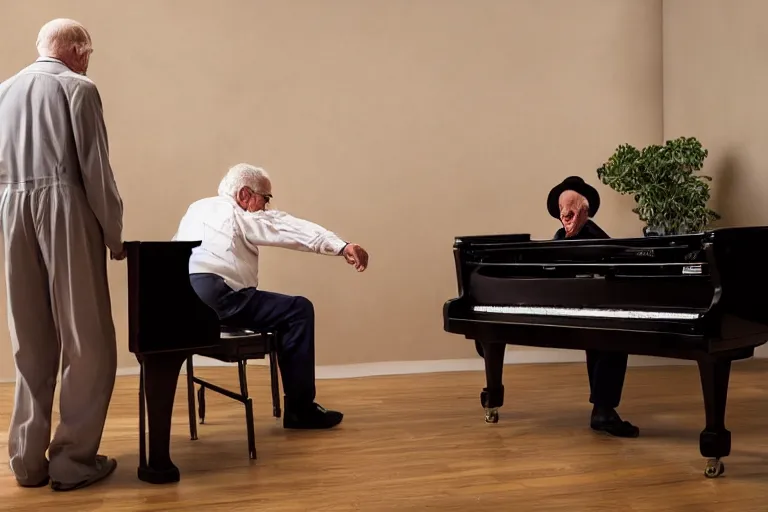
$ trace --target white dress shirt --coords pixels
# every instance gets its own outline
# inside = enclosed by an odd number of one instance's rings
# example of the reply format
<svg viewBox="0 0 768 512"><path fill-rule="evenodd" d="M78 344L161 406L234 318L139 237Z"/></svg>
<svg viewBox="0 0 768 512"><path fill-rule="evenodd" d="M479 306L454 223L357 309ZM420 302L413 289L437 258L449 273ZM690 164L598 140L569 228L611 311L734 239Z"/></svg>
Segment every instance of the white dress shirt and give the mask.
<svg viewBox="0 0 768 512"><path fill-rule="evenodd" d="M201 245L193 249L189 264L189 273L212 273L221 276L233 290L258 286L258 268L259 246L272 246L327 255L339 255L347 244L334 233L318 225L277 210L249 212L240 207L233 198L217 196L199 200L191 205L182 219L173 240L186 241L202 241Z"/></svg>

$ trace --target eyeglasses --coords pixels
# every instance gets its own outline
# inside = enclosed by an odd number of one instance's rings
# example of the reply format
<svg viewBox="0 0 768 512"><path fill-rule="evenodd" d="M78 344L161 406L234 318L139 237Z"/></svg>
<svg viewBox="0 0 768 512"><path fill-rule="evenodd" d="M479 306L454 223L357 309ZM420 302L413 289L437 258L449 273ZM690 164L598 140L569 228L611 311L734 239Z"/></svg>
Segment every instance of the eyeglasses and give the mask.
<svg viewBox="0 0 768 512"><path fill-rule="evenodd" d="M268 194L260 193L255 191L251 188L249 187L245 187L247 191L248 191L250 195L256 195L260 196L264 199L265 203L269 203L272 198L273 198L272 194Z"/></svg>

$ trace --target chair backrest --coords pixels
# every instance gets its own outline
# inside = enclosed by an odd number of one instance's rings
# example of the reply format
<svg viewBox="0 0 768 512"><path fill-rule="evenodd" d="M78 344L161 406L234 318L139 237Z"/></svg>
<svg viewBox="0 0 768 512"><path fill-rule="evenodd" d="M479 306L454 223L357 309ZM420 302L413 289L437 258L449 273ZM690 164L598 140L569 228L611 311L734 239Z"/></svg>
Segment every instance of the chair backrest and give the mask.
<svg viewBox="0 0 768 512"><path fill-rule="evenodd" d="M124 244L127 251L129 315L129 349L132 353L139 354L174 351L192 351L215 346L220 341L220 322L215 312L200 300L190 283L189 274L189 261L192 251L201 242L171 241L132 241Z"/></svg>

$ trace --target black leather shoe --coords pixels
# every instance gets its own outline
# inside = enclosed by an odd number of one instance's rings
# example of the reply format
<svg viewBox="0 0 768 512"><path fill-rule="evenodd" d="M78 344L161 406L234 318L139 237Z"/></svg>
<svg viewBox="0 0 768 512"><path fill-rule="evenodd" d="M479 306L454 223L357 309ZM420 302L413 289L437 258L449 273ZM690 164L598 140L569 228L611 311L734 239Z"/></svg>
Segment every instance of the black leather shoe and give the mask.
<svg viewBox="0 0 768 512"><path fill-rule="evenodd" d="M340 424L344 415L340 412L328 410L315 403L309 405L297 407L293 407L286 403L285 412L283 421L285 429L328 429Z"/></svg>
<svg viewBox="0 0 768 512"><path fill-rule="evenodd" d="M635 438L639 436L639 428L627 421L623 421L614 408L601 408L595 407L592 412L590 426L594 431L618 437L631 438Z"/></svg>

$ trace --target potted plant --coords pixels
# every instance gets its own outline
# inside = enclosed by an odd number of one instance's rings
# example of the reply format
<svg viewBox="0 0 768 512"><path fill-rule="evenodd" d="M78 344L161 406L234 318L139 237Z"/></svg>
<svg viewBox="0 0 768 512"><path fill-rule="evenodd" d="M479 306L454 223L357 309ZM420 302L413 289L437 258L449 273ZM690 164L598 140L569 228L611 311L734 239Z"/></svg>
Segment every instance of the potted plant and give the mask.
<svg viewBox="0 0 768 512"><path fill-rule="evenodd" d="M632 210L645 225L643 231L646 236L660 236L702 232L712 221L720 219L720 215L707 207L710 196L709 182L712 177L695 173L701 170L708 152L696 138L680 138L666 141L665 145L651 145L640 150L628 144L620 145L611 157L597 171L598 178L605 184L621 194L633 194L637 207Z"/></svg>

